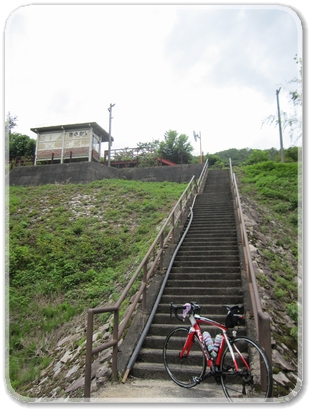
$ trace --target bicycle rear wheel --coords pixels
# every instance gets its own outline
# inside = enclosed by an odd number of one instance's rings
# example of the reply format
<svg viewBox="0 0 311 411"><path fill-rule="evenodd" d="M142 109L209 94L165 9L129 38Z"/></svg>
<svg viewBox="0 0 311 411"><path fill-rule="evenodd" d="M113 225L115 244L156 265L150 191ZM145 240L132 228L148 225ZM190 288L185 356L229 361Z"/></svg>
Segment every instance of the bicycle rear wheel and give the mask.
<svg viewBox="0 0 311 411"><path fill-rule="evenodd" d="M272 389L273 381L271 369L267 358L262 348L254 341L247 337L237 337L230 341L234 352L234 356L238 365L239 371L235 371L234 363L228 345L225 347L220 364L221 378L220 377L223 390L227 398L232 402L263 402L272 396Z"/></svg>
<svg viewBox="0 0 311 411"><path fill-rule="evenodd" d="M194 378L201 378L205 374L206 366L206 360L197 336L193 334L193 342L191 351L187 353L181 358L180 354L187 340L189 328L185 327L177 327L169 333L165 341L163 351L164 365L168 374L173 381L181 387L188 388L194 387L197 383Z"/></svg>

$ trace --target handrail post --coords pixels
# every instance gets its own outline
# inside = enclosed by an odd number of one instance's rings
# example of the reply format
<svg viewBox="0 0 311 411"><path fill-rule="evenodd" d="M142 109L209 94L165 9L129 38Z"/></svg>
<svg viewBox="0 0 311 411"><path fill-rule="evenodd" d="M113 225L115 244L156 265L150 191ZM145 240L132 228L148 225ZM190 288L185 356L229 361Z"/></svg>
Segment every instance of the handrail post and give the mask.
<svg viewBox="0 0 311 411"><path fill-rule="evenodd" d="M147 268L148 262L148 258L145 262L143 270L143 283L147 284L147 278L148 266ZM143 291L142 308L144 311L146 308L146 298L147 300L146 293L146 286Z"/></svg>
<svg viewBox="0 0 311 411"><path fill-rule="evenodd" d="M259 344L264 350L268 360L270 367L272 367L272 359L271 338L271 334L270 319L268 315L266 313L260 312L258 315L259 340ZM266 388L266 381L264 371L265 373L265 368L261 362L261 385L263 390L267 389Z"/></svg>
<svg viewBox="0 0 311 411"><path fill-rule="evenodd" d="M160 271L164 270L163 269L163 257L164 241L163 237L164 235L162 231L160 238L160 247L161 251L160 260Z"/></svg>
<svg viewBox="0 0 311 411"><path fill-rule="evenodd" d="M272 352L271 345L270 340L271 342L271 334L270 319L269 315L263 312L260 312L258 316L259 318L259 331L260 329L259 342L260 344L264 349L269 360L270 361L272 357Z"/></svg>
<svg viewBox="0 0 311 411"><path fill-rule="evenodd" d="M175 242L175 213L173 213L172 216L172 229L173 227L172 232L172 244L176 243Z"/></svg>
<svg viewBox="0 0 311 411"><path fill-rule="evenodd" d="M85 401L89 401L90 399L91 376L92 354L92 350L93 328L93 321L94 315L93 310L89 310L88 312L87 323L87 333L86 352L85 373L85 382L84 395Z"/></svg>
<svg viewBox="0 0 311 411"><path fill-rule="evenodd" d="M183 210L182 203L181 201L180 204L180 219L179 220L181 225L183 222L183 215L182 208Z"/></svg>
<svg viewBox="0 0 311 411"><path fill-rule="evenodd" d="M113 346L112 361L112 377L115 381L117 378L117 363L118 345L118 338L119 318L119 308L117 308L114 312L114 321L113 334L113 338L117 343Z"/></svg>

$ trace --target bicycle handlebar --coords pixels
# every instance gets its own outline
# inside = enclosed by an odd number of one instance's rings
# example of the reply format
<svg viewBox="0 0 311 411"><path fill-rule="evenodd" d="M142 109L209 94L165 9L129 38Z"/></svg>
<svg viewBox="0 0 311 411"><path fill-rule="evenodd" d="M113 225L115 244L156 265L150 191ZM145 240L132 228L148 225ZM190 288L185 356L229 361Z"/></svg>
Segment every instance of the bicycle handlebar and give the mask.
<svg viewBox="0 0 311 411"><path fill-rule="evenodd" d="M189 314L193 314L200 313L200 311L201 307L195 302L193 302L187 303L182 306L175 306L171 301L170 306L170 316L172 316L172 312L174 312L175 317L180 321L185 321L186 316L189 312ZM179 314L178 316L178 310L183 310L182 318Z"/></svg>
<svg viewBox="0 0 311 411"><path fill-rule="evenodd" d="M225 326L228 328L232 328L236 326L245 324L244 309L243 305L223 305L228 311L225 322ZM187 314L200 314L201 307L195 302L187 303L181 306L175 306L171 301L170 306L170 316L172 316L172 312L174 312L175 317L180 321L184 322ZM178 310L183 310L182 316L178 315Z"/></svg>

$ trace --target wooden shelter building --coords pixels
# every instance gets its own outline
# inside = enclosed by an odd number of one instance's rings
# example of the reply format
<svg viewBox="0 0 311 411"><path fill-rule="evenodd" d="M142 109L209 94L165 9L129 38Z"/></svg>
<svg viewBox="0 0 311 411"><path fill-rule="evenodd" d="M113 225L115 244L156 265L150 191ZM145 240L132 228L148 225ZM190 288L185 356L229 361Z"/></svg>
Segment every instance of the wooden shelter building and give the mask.
<svg viewBox="0 0 311 411"><path fill-rule="evenodd" d="M43 164L60 163L86 161L90 161L100 162L101 143L105 142L109 142L109 134L95 122L83 123L55 126L33 128L29 129L37 134L37 141L34 165ZM112 136L110 141L113 141Z"/></svg>

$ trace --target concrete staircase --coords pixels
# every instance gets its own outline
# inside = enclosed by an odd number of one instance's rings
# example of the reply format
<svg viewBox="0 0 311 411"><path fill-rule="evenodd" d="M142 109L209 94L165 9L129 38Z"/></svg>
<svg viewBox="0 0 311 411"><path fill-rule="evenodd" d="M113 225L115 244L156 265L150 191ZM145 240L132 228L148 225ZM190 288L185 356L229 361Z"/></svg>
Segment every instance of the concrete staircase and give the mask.
<svg viewBox="0 0 311 411"><path fill-rule="evenodd" d="M172 302L178 306L194 300L202 307L201 314L218 321L224 322L227 310L221 306L227 304L243 304L243 295L241 281L240 263L237 238L237 230L230 184L229 170L211 170L208 174L204 192L197 197L193 210L193 220L190 228L176 256L162 297L152 324L132 370L131 375L142 378L168 378L163 363L163 356L162 352L165 339L170 330L177 326L184 325L189 325L189 322L181 323L174 316L170 318L169 303ZM205 327L214 338L216 333L216 329Z"/></svg>

